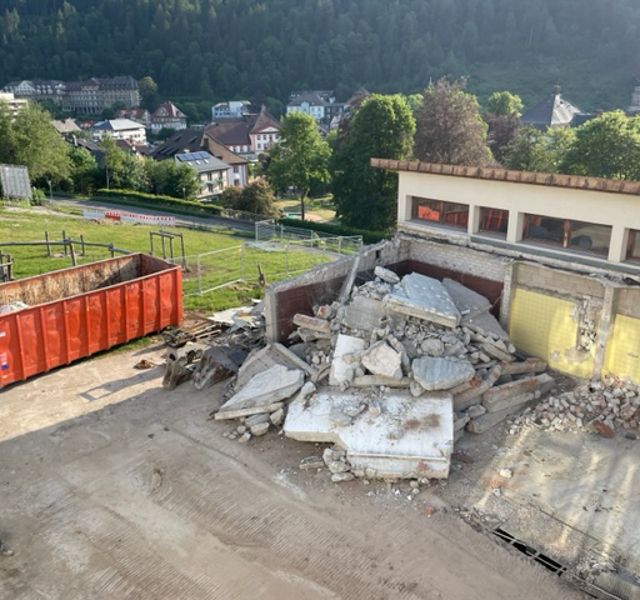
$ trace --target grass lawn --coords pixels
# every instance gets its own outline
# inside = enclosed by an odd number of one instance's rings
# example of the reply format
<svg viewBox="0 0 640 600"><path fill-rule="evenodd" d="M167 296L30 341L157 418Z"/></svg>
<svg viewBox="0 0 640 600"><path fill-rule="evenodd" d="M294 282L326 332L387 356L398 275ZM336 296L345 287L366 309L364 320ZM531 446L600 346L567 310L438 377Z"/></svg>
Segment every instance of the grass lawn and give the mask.
<svg viewBox="0 0 640 600"><path fill-rule="evenodd" d="M335 220L335 209L333 205L332 195L320 198L307 199L305 206L306 218L320 222L329 222ZM286 213L300 215L301 204L299 199L280 199L275 202L276 207L285 211Z"/></svg>
<svg viewBox="0 0 640 600"><path fill-rule="evenodd" d="M332 255L326 252L291 249L287 252L277 248L270 251L244 244L249 241L246 237L223 230L217 233L177 228L165 228L166 232L183 232L188 267L184 274L185 309L206 311L219 310L246 303L251 298L261 296L261 290L258 284L258 264L269 283L304 271L316 264L332 260ZM82 234L86 242L112 243L118 248L131 251L149 252L149 231L157 231L158 227L104 222L91 222L69 215L49 211L0 208L0 243L12 241L44 241L44 232L48 229L50 240L61 240L63 229L68 237L76 239ZM3 252L12 254L15 260L14 277L21 278L71 266L70 256L65 257L61 246L52 250L53 257L46 257L46 247L6 247ZM87 248L86 256L79 256L81 248L75 247L78 265L110 257L107 249ZM236 283L201 295L195 295L199 289L207 290L232 280L241 280ZM174 242L174 251L179 254L179 244ZM156 245L156 255L160 254L159 245Z"/></svg>

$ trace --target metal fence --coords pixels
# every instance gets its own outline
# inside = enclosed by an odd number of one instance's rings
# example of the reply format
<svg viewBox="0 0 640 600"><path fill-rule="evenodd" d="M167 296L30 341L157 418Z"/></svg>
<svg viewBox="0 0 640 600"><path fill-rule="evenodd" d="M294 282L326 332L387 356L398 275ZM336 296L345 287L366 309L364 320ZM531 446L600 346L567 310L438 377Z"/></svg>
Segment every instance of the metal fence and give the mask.
<svg viewBox="0 0 640 600"><path fill-rule="evenodd" d="M241 282L270 283L298 275L317 265L334 261L345 255L355 252L360 248L361 243L338 236L325 238L253 242L248 242L232 247L183 258L177 256L173 262L182 265L186 264L183 274L183 288L185 296L202 295L227 286Z"/></svg>

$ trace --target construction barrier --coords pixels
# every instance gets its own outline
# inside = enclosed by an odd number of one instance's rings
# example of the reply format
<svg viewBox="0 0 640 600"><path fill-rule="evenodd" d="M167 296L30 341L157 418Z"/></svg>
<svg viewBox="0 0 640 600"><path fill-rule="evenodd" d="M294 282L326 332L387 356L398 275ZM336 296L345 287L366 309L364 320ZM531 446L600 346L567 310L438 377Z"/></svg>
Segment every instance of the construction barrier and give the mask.
<svg viewBox="0 0 640 600"><path fill-rule="evenodd" d="M157 225L171 227L176 226L176 219L174 216L154 215L147 215L117 210L84 209L83 212L83 217L88 220L101 220L105 219L135 224L152 225Z"/></svg>

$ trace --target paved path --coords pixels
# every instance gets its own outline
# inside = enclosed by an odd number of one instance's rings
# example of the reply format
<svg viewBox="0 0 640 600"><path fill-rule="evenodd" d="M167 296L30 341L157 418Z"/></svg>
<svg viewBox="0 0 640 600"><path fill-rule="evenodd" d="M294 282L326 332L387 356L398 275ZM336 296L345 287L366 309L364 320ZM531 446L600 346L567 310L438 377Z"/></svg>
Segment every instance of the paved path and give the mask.
<svg viewBox="0 0 640 600"><path fill-rule="evenodd" d="M506 600L571 599L580 597L557 578L471 529L453 514L440 510L427 518L428 490L410 503L397 486L353 482L340 486L329 483L327 472L309 473L298 470L299 458L322 451L314 445L293 442L273 433L244 445L221 436L236 425L207 420L208 412L222 400L220 387L197 393L188 382L170 393L160 387L162 368L136 372L132 366L143 356L159 361L160 351L115 352L59 370L2 391L0 403L0 534L17 551L13 558L0 558L0 598L15 600L389 600Z"/></svg>

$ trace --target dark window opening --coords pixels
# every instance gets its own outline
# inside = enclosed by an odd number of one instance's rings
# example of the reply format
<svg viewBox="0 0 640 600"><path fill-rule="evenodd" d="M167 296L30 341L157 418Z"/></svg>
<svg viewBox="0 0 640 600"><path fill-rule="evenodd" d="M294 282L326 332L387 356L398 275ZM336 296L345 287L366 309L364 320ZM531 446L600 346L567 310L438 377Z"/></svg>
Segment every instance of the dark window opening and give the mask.
<svg viewBox="0 0 640 600"><path fill-rule="evenodd" d="M597 224L566 219L551 218L537 215L526 214L523 235L524 240L535 243L560 247L572 251L588 253L608 257L611 235L611 227Z"/></svg>
<svg viewBox="0 0 640 600"><path fill-rule="evenodd" d="M414 197L412 210L414 219L461 229L467 229L469 206L462 204Z"/></svg>
<svg viewBox="0 0 640 600"><path fill-rule="evenodd" d="M494 234L506 238L508 226L509 213L507 210L495 209L482 207L480 210L479 232Z"/></svg>
<svg viewBox="0 0 640 600"><path fill-rule="evenodd" d="M627 246L626 259L640 262L640 231L636 230L629 230Z"/></svg>

